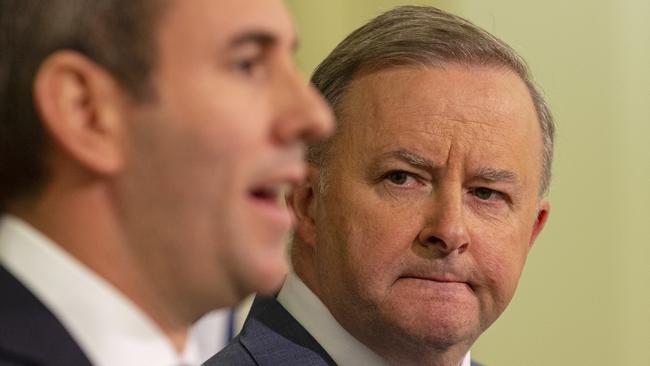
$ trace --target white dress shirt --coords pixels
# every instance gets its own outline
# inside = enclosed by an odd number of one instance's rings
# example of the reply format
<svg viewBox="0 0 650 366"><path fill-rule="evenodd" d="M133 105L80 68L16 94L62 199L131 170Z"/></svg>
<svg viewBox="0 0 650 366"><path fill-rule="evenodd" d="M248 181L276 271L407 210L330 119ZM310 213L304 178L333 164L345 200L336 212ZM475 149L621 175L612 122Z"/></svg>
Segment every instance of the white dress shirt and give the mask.
<svg viewBox="0 0 650 366"><path fill-rule="evenodd" d="M93 365L102 366L141 366L145 365L168 366L188 366L199 365L200 360L195 340L189 339L182 355L178 354L167 337L162 332L139 308L117 289L25 222L13 216L5 215L0 222L0 263L27 287L60 321L87 356Z"/></svg>
<svg viewBox="0 0 650 366"><path fill-rule="evenodd" d="M230 337L228 330L230 326L230 309L222 309L208 313L196 322L191 331L191 334L197 345L199 354L199 360L203 363L228 344Z"/></svg>
<svg viewBox="0 0 650 366"><path fill-rule="evenodd" d="M347 332L335 319L324 304L320 300L302 281L295 273L290 273L277 297L278 302L304 327L333 359L339 366L382 366L388 364L382 358ZM470 366L470 356L469 351L459 366Z"/></svg>

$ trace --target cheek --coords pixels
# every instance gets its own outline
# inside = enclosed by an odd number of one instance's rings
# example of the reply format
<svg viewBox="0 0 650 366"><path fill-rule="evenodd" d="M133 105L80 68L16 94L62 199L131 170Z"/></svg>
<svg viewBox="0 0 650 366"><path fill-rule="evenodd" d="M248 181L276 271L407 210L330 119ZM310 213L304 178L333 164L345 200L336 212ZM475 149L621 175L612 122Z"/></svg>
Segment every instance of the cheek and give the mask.
<svg viewBox="0 0 650 366"><path fill-rule="evenodd" d="M188 240L210 237L222 237L235 225L232 221L241 215L242 205L241 200L255 157L260 155L261 143L251 143L256 133L226 121L205 122L188 119L172 119L173 114L166 110L138 121L134 130L133 150L129 175L132 179L137 201L141 201L144 208L171 216L163 226L163 231L178 231L182 228L187 229Z"/></svg>
<svg viewBox="0 0 650 366"><path fill-rule="evenodd" d="M504 310L514 295L528 252L527 244L521 238L512 236L508 237L501 236L501 237L485 241L477 246L473 252L473 257L476 263L476 267L478 281L483 291L481 298L481 302L497 309L499 313Z"/></svg>
<svg viewBox="0 0 650 366"><path fill-rule="evenodd" d="M186 148L189 150L195 149L199 158L202 156L208 159L217 160L221 161L225 165L233 165L239 160L251 155L256 155L255 151L261 147L263 136L260 129L256 130L248 123L241 121L215 120L206 125L195 126L196 128L188 127L188 138L186 142Z"/></svg>
<svg viewBox="0 0 650 366"><path fill-rule="evenodd" d="M179 137L176 144L176 150L171 152L177 156L182 167L179 171L185 170L188 174L185 178L186 189L196 187L196 192L207 191L223 195L226 200L233 199L230 195L238 196L237 192L247 186L247 180L255 169L259 169L260 160L265 156L265 146L261 132L254 130L246 123L235 123L225 120L216 120L203 125L193 127L188 125L184 131L178 131Z"/></svg>
<svg viewBox="0 0 650 366"><path fill-rule="evenodd" d="M269 134L270 122L270 111L266 103L261 102L259 96L246 94L237 88L237 84L232 85L221 82L214 82L207 80L198 80L194 83L183 81L188 85L185 89L179 88L171 88L158 104L162 105L161 117L174 123L179 134L188 134L198 144L211 147L213 151L218 150L222 153L234 155L230 152L239 152L254 148L261 138Z"/></svg>
<svg viewBox="0 0 650 366"><path fill-rule="evenodd" d="M333 263L339 263L341 272L336 280L345 281L351 286L355 287L354 291L355 295L368 299L376 299L385 297L400 271L404 266L404 261L412 246L413 241L417 234L416 224L409 220L400 220L401 216L408 218L413 216L396 214L394 209L386 208L372 201L365 201L362 195L347 195L347 197L356 197L354 201L334 202L329 209L327 226L335 231L335 235L326 240L332 246L331 255L337 257L323 261L327 270L331 271Z"/></svg>

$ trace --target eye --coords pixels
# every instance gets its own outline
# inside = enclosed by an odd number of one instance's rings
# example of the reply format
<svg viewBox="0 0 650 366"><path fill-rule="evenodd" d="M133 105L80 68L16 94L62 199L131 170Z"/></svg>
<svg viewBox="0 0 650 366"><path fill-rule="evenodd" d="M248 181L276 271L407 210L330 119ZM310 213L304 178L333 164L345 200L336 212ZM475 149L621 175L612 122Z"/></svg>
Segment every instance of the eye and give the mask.
<svg viewBox="0 0 650 366"><path fill-rule="evenodd" d="M241 60L237 61L235 67L240 71L246 73L251 73L249 72L253 69L254 61L249 59L243 59L245 60Z"/></svg>
<svg viewBox="0 0 650 366"><path fill-rule="evenodd" d="M256 74L256 70L260 69L260 57L249 57L247 58L243 58L236 61L234 66L236 70L246 75L252 76Z"/></svg>
<svg viewBox="0 0 650 366"><path fill-rule="evenodd" d="M428 192L430 188L430 183L426 178L416 173L398 169L385 171L376 181L376 183L381 183L384 188L385 189L394 194L414 194L418 192Z"/></svg>
<svg viewBox="0 0 650 366"><path fill-rule="evenodd" d="M385 177L387 179L392 183L398 185L403 185L407 182L410 175L409 173L402 171L393 171L388 173L387 173Z"/></svg>
<svg viewBox="0 0 650 366"><path fill-rule="evenodd" d="M426 186L426 184L422 181L418 175L407 171L399 170L395 170L387 172L383 175L381 179L391 185L395 187L413 189Z"/></svg>
<svg viewBox="0 0 650 366"><path fill-rule="evenodd" d="M233 54L230 60L230 67L237 73L245 77L251 77L256 78L263 75L268 56L266 49L256 44L246 44L237 49Z"/></svg>
<svg viewBox="0 0 650 366"><path fill-rule="evenodd" d="M473 190L473 194L478 198L482 200L487 201L498 199L503 199L503 193L488 188L482 187Z"/></svg>

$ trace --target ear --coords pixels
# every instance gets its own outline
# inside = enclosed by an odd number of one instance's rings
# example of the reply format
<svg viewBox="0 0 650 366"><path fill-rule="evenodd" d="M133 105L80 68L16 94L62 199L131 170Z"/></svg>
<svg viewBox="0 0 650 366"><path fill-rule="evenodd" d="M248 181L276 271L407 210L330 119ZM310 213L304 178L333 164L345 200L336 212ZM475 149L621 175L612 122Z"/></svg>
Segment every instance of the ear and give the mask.
<svg viewBox="0 0 650 366"><path fill-rule="evenodd" d="M295 234L301 241L310 246L314 247L316 242L315 208L316 202L315 192L319 189L320 179L320 172L319 168L309 164L307 178L293 189L287 196L287 204L292 210L295 216Z"/></svg>
<svg viewBox="0 0 650 366"><path fill-rule="evenodd" d="M531 248L544 227L549 215L550 209L550 205L548 201L543 199L540 203L537 216L535 221L530 240L529 244L529 248Z"/></svg>
<svg viewBox="0 0 650 366"><path fill-rule="evenodd" d="M68 157L95 174L110 175L121 169L124 163L122 147L123 121L123 95L116 81L102 68L84 56L74 51L59 51L48 57L38 69L34 83L34 100L44 127L49 133L56 147L63 151Z"/></svg>

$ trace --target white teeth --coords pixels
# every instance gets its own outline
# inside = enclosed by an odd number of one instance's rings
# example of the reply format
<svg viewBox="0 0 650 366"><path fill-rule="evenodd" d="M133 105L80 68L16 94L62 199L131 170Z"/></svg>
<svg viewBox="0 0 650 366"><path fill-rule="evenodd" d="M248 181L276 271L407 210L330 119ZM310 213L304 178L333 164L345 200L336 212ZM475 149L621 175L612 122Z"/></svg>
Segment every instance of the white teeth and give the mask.
<svg viewBox="0 0 650 366"><path fill-rule="evenodd" d="M278 183L272 186L271 189L273 192L276 202L279 206L283 206L284 204L284 198L291 188L291 184L284 182L280 183Z"/></svg>
<svg viewBox="0 0 650 366"><path fill-rule="evenodd" d="M257 190L261 197L268 199L272 199L277 201L278 203L282 204L286 195L292 188L292 184L285 182L278 182L280 183L273 184Z"/></svg>
<svg viewBox="0 0 650 366"><path fill-rule="evenodd" d="M285 194L288 193L291 188L291 184L290 184L286 182L281 182L272 185L266 188L265 187L265 191L279 198L284 197Z"/></svg>
<svg viewBox="0 0 650 366"><path fill-rule="evenodd" d="M276 191L278 195L278 198L281 199L285 197L289 192L292 186L290 183L284 182L277 185Z"/></svg>
<svg viewBox="0 0 650 366"><path fill-rule="evenodd" d="M277 199L277 203L279 207L286 207L286 202L285 198L289 192L292 188L292 184L288 183L289 182L285 182L281 184L280 183L279 187Z"/></svg>

